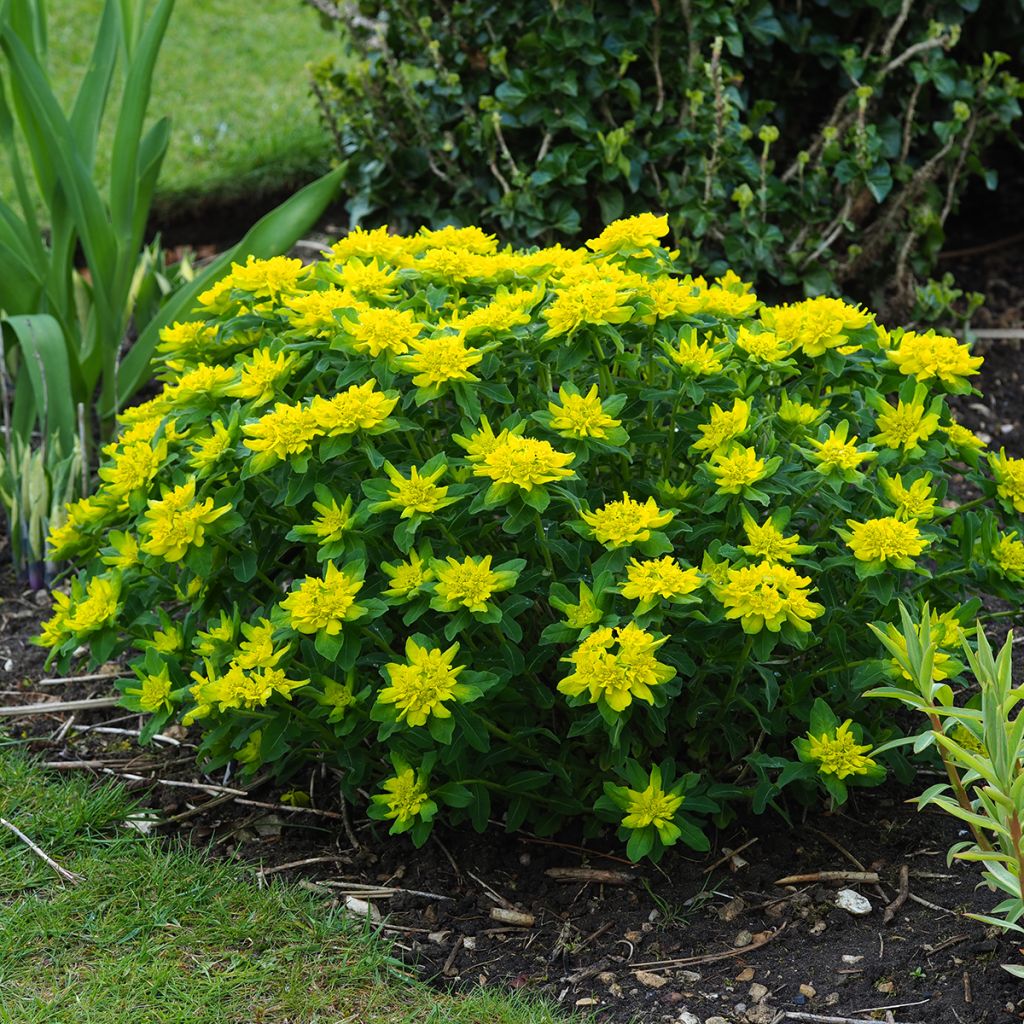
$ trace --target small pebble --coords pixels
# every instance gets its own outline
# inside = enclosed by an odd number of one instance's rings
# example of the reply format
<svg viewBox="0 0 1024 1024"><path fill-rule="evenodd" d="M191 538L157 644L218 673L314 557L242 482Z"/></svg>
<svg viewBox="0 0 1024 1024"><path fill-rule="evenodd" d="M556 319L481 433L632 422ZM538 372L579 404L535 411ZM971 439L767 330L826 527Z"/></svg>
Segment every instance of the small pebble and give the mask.
<svg viewBox="0 0 1024 1024"><path fill-rule="evenodd" d="M753 968L747 967L738 974L735 979L737 982L744 983L752 981L755 976L755 972Z"/></svg>
<svg viewBox="0 0 1024 1024"><path fill-rule="evenodd" d="M668 979L661 975L651 972L643 970L638 970L634 972L634 976L639 983L649 988L660 989L668 983Z"/></svg>
<svg viewBox="0 0 1024 1024"><path fill-rule="evenodd" d="M755 1002L760 1002L767 997L769 990L765 985L755 982L750 986L749 993L750 998Z"/></svg>
<svg viewBox="0 0 1024 1024"><path fill-rule="evenodd" d="M808 984L801 984L799 988L800 993L809 999L813 998L816 994L816 989L812 986Z"/></svg>
<svg viewBox="0 0 1024 1024"><path fill-rule="evenodd" d="M702 980L702 976L700 972L692 971L686 969L676 972L676 979L686 983L694 984Z"/></svg>
<svg viewBox="0 0 1024 1024"><path fill-rule="evenodd" d="M701 1024L701 1019L687 1009L680 1010L677 1020L679 1024Z"/></svg>
<svg viewBox="0 0 1024 1024"><path fill-rule="evenodd" d="M705 1019L705 1024L729 1024L729 1022L724 1018L718 1015L713 1016Z"/></svg>
<svg viewBox="0 0 1024 1024"><path fill-rule="evenodd" d="M753 940L753 936L751 932L747 930L741 930L736 936L732 945L736 948L741 948L750 945Z"/></svg>
<svg viewBox="0 0 1024 1024"><path fill-rule="evenodd" d="M858 963L863 959L863 955L856 955L844 954L841 959L844 964L853 965Z"/></svg>
<svg viewBox="0 0 1024 1024"><path fill-rule="evenodd" d="M852 889L840 889L836 896L835 905L840 908L855 916L862 916L872 913L872 904L866 897Z"/></svg>
<svg viewBox="0 0 1024 1024"><path fill-rule="evenodd" d="M614 972L608 971L603 971L597 975L596 980L601 984L606 986L611 984L616 981L616 976Z"/></svg>

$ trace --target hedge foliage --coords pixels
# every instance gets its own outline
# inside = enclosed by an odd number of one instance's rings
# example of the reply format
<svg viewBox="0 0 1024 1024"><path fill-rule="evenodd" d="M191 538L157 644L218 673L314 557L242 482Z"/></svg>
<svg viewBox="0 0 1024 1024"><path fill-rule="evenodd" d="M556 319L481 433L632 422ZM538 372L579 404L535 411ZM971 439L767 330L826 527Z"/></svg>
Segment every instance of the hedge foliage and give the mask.
<svg viewBox="0 0 1024 1024"><path fill-rule="evenodd" d="M422 842L435 816L551 832L568 819L617 822L636 857L680 840L702 849L701 819L741 796L762 807L783 785L822 786L841 801L849 784L878 781L871 745L894 737L892 719L860 695L895 669L864 622L897 623L897 598L936 608L933 631L954 652L985 591L1019 602L1024 591L1024 462L991 452L950 414L946 395L966 392L982 360L953 338L883 328L867 310L827 297L769 307L732 272L710 282L680 271L678 255L663 248L667 217L647 214L611 224L583 248L509 249L478 228L425 230L409 237L355 229L311 267L285 257L239 265L202 297L195 318L163 331L159 395L125 412L93 495L75 505L51 539L53 558L74 557L79 567L40 638L64 665L87 643L96 662L131 651L136 678L122 681L125 706L149 714L148 735L175 718L202 726L204 758L287 772L315 756L341 768L348 798L372 791L371 812Z"/></svg>
<svg viewBox="0 0 1024 1024"><path fill-rule="evenodd" d="M673 240L689 269L717 274L731 267L745 277L814 294L873 283L909 296L913 280L925 278L943 239L943 225L969 176L984 174L991 188L996 180L980 161L989 143L1019 122L1021 86L1004 62L1024 56L1024 18L1019 7L990 0L951 0L925 5L893 0L794 3L789 0L692 1L634 4L603 0L561 4L538 0L506 5L489 0L365 0L337 6L338 56L314 66L314 92L347 174L353 223L416 227L424 223L479 224L518 245L591 234L611 219L652 209L668 210Z"/></svg>

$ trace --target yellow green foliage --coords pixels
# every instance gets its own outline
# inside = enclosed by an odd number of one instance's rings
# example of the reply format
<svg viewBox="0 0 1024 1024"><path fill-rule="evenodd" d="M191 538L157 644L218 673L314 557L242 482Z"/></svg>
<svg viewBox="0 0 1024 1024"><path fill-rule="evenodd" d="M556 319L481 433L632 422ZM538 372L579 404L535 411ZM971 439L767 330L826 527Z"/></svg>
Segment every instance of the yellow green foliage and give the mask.
<svg viewBox="0 0 1024 1024"><path fill-rule="evenodd" d="M435 815L551 831L568 817L617 822L641 856L679 838L699 848L701 830L687 815L713 812L728 798L772 789L772 761L805 733L820 772L856 776L895 727L860 695L894 667L865 621L895 622L897 599L932 600L949 623L968 621L983 590L1019 601L1024 580L1024 462L994 453L950 415L946 394L967 391L981 361L955 339L884 329L869 311L829 297L770 307L731 272L710 282L686 272L662 245L667 219L649 213L614 223L580 249L509 250L477 228L443 228L406 237L356 229L309 267L294 259L249 260L205 293L193 319L163 331L156 397L125 411L93 496L73 506L51 539L53 558L74 558L81 569L40 638L64 662L85 642L97 659L131 651L137 678L122 682L125 706L151 714L150 732L174 717L202 725L205 757L286 772L307 757L323 757L344 770L346 793L375 792L370 812L422 842ZM962 502L946 488L954 474L981 496ZM742 789L744 758L755 768L752 789Z"/></svg>

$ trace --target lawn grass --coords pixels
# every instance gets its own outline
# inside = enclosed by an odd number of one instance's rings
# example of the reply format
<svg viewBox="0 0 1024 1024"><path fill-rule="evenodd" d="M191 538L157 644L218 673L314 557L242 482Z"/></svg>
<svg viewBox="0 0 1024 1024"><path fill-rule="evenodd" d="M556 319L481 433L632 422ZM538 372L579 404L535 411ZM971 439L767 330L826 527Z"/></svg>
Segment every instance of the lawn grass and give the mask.
<svg viewBox="0 0 1024 1024"><path fill-rule="evenodd" d="M122 788L74 778L51 778L17 753L0 746L0 815L20 828L66 868L83 877L79 885L67 885L5 828L0 827L0 1024L376 1024L555 1024L555 1014L534 1001L481 990L461 997L447 996L416 982L363 922L325 908L313 894L281 882L260 889L242 867L215 863L199 852L174 849L123 826L132 801Z"/></svg>
<svg viewBox="0 0 1024 1024"><path fill-rule="evenodd" d="M333 51L337 42L319 26L316 12L299 0L177 0L156 69L149 120L168 114L173 118L172 138L160 181L156 205L164 214L176 205L192 205L198 196L220 201L274 194L309 180L328 168L331 155L328 137L319 124L304 65ZM67 111L93 46L103 0L68 0L49 4L49 67L54 87ZM116 94L111 100L97 158L97 176L104 182L109 172L109 152L118 102ZM6 161L0 161L0 196L12 196Z"/></svg>

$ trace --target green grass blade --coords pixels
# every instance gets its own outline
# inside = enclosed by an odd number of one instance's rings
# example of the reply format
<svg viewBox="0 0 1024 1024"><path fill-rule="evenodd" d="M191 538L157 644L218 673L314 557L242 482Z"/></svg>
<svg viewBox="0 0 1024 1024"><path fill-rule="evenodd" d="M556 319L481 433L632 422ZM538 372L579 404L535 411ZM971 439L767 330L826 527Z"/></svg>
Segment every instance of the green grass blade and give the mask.
<svg viewBox="0 0 1024 1024"><path fill-rule="evenodd" d="M46 438L56 434L64 451L69 451L74 443L76 428L75 402L72 387L71 372L62 331L59 323L52 316L36 314L11 317L0 321L0 327L5 333L5 350L9 352L15 343L20 350L19 372L15 382L15 419L22 433L29 422L29 407L44 430Z"/></svg>
<svg viewBox="0 0 1024 1024"><path fill-rule="evenodd" d="M140 158L140 144L146 112L150 98L154 68L173 8L175 0L161 0L149 20L131 57L113 143L110 190L111 219L120 242L124 245L130 245L134 220L133 214L138 198L138 177ZM132 259L137 254L132 250Z"/></svg>
<svg viewBox="0 0 1024 1024"><path fill-rule="evenodd" d="M287 250L314 225L337 193L344 167L339 167L308 185L258 221L235 247L221 255L186 287L177 292L161 309L160 315L144 328L120 366L119 396L122 401L131 396L147 379L152 355L159 338L161 328L186 315L192 310L199 294L211 286L214 280L226 272L231 261L243 260L249 253L261 258L268 258Z"/></svg>
<svg viewBox="0 0 1024 1024"><path fill-rule="evenodd" d="M70 117L70 121L84 165L91 170L94 165L97 140L118 57L118 42L121 30L120 23L120 9L117 0L106 0L97 31L96 40L88 65L81 82Z"/></svg>

